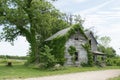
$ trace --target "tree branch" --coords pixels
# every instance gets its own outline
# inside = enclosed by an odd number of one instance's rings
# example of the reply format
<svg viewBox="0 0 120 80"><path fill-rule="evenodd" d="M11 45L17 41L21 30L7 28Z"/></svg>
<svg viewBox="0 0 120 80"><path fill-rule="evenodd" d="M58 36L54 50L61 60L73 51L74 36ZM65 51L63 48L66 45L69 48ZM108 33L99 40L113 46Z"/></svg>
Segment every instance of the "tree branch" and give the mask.
<svg viewBox="0 0 120 80"><path fill-rule="evenodd" d="M19 28L21 32L25 37L26 35L26 39L28 40L29 43L31 40L31 33L26 29L21 26L17 26L18 30Z"/></svg>

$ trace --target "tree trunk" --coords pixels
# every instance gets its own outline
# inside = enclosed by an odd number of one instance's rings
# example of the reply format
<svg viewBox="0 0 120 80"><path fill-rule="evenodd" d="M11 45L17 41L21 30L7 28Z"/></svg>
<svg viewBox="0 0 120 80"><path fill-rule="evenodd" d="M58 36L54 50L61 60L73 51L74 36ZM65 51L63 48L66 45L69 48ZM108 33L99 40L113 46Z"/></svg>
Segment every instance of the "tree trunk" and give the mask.
<svg viewBox="0 0 120 80"><path fill-rule="evenodd" d="M39 52L40 54L39 48L39 44L38 44L35 36L36 36L33 31L30 38L30 43L29 41L30 45L32 54L29 56L33 59L32 60L31 59L32 63L40 63L40 56Z"/></svg>
<svg viewBox="0 0 120 80"><path fill-rule="evenodd" d="M29 57L33 57L33 61L32 59L33 63L39 63L40 61L40 57L38 45L37 43L31 43L31 47L32 55Z"/></svg>

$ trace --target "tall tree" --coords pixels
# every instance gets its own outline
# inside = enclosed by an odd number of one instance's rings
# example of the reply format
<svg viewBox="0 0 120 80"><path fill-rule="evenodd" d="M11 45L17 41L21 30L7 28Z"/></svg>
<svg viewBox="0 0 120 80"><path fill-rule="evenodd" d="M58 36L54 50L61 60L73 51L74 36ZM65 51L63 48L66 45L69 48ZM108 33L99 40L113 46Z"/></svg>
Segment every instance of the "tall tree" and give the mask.
<svg viewBox="0 0 120 80"><path fill-rule="evenodd" d="M106 54L107 58L114 57L116 56L116 52L114 48L109 46L109 44L111 40L111 38L107 36L103 36L105 37L102 37L98 40L100 40L100 43L98 47L98 50Z"/></svg>
<svg viewBox="0 0 120 80"><path fill-rule="evenodd" d="M32 58L31 61L32 62L38 63L40 60L40 53L39 48L46 38L56 32L56 31L61 29L65 27L63 26L66 26L66 24L62 19L62 14L57 10L55 8L51 3L45 0L0 0L0 25L2 25L4 27L0 37L6 41L11 42L13 42L17 37L18 36L23 36L27 38L25 39L29 42L31 49L30 57ZM58 24L59 23L61 24Z"/></svg>
<svg viewBox="0 0 120 80"><path fill-rule="evenodd" d="M108 47L110 42L111 42L111 38L107 36L104 36L99 39L101 45L105 46L103 47Z"/></svg>

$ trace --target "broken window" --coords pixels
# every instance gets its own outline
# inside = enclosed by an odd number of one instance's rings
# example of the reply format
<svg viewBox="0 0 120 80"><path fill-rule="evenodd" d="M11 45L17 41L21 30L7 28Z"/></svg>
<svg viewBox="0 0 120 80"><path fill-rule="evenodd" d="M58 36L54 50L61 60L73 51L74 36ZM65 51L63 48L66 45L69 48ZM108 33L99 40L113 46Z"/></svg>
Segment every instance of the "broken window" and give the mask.
<svg viewBox="0 0 120 80"><path fill-rule="evenodd" d="M91 40L89 40L89 44L91 45Z"/></svg>
<svg viewBox="0 0 120 80"><path fill-rule="evenodd" d="M78 40L78 37L75 37L75 40Z"/></svg>
<svg viewBox="0 0 120 80"><path fill-rule="evenodd" d="M78 40L78 35L76 34L74 39L77 40Z"/></svg>

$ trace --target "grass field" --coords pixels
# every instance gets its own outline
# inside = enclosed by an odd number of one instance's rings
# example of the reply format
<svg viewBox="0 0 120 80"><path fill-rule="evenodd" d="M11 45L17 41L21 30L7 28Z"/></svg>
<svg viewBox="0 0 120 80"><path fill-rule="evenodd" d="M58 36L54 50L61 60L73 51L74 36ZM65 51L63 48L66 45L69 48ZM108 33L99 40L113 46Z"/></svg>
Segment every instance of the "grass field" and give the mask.
<svg viewBox="0 0 120 80"><path fill-rule="evenodd" d="M108 80L120 80L120 76L116 77Z"/></svg>
<svg viewBox="0 0 120 80"><path fill-rule="evenodd" d="M0 80L10 79L15 78L23 78L34 77L47 76L60 74L73 73L77 72L90 71L98 70L113 69L120 69L120 67L116 66L111 66L102 68L98 67L80 67L82 68L78 67L71 67L63 68L60 70L53 71L51 70L45 70L34 68L24 66L23 63L25 61L22 61L18 62L20 61L17 62L13 60L13 66L11 67L6 66L4 63L0 63ZM12 63L12 60L11 61Z"/></svg>
<svg viewBox="0 0 120 80"><path fill-rule="evenodd" d="M23 78L34 77L47 76L52 75L63 74L68 73L79 72L88 71L99 70L108 69L112 69L117 68L117 69L120 67L107 67L103 68L93 67L86 67L82 68L74 67L69 67L62 70L53 71L49 70L44 70L36 69L28 67L21 65L14 65L13 67L9 67L1 65L0 68L0 80L4 79L19 78Z"/></svg>

